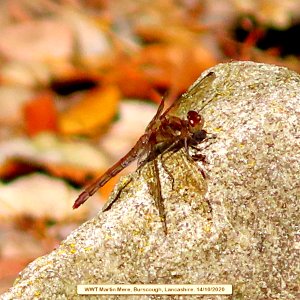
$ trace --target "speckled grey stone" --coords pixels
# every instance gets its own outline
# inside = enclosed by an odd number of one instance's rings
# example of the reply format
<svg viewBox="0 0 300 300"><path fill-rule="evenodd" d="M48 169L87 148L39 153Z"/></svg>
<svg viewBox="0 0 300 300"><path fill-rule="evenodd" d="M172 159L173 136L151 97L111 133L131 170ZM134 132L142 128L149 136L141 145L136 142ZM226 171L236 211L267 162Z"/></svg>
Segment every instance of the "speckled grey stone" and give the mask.
<svg viewBox="0 0 300 300"><path fill-rule="evenodd" d="M55 251L36 260L23 270L12 288L0 297L1 299L178 299L296 299L299 295L299 193L300 156L299 151L300 76L286 68L250 62L233 62L219 65L205 72L195 84L200 84L201 88L196 100L187 93L185 97L189 107L199 111L203 101L213 100L201 111L206 121L205 130L217 136L201 144L207 163L202 162L194 163L189 160L183 150L173 154L166 154L158 163L166 212L168 235L164 234L161 222L149 188L154 186L152 162L130 176L131 181L122 191L119 198L110 210L85 223L71 234ZM225 283L233 285L234 296L77 296L76 284L129 283L208 284ZM215 72L216 78L208 85L201 86L200 80L211 71ZM187 106L178 109L178 115L185 117ZM123 178L115 190L115 195L119 188L127 182L129 178ZM205 171L206 179L202 177L199 167Z"/></svg>

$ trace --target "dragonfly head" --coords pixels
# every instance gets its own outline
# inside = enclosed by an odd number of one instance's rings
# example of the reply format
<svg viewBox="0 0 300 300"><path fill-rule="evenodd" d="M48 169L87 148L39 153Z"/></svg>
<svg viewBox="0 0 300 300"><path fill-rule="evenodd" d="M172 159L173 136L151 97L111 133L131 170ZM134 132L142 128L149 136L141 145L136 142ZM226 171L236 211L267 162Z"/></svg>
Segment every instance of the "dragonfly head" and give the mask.
<svg viewBox="0 0 300 300"><path fill-rule="evenodd" d="M202 130L204 124L204 120L202 116L198 113L195 111L192 110L188 112L187 117L188 124L189 128L189 132L192 133L198 132L198 131Z"/></svg>

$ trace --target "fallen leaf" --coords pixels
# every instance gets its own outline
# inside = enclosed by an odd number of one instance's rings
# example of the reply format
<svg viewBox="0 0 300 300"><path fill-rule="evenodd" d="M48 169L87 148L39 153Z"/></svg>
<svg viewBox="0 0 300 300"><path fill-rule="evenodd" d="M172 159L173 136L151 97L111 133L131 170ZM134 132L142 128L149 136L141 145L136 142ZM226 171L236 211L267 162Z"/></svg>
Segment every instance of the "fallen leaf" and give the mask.
<svg viewBox="0 0 300 300"><path fill-rule="evenodd" d="M89 71L90 72L85 72L79 69L73 68L75 69L69 70L68 69L62 70L65 72L55 74L50 84L52 90L54 90L57 94L65 96L69 95L75 92L86 90L90 90L97 87L100 81L100 77L97 73Z"/></svg>
<svg viewBox="0 0 300 300"><path fill-rule="evenodd" d="M33 95L33 93L30 89L18 86L4 85L0 87L0 125L9 125L13 127L23 126L23 105L28 102Z"/></svg>
<svg viewBox="0 0 300 300"><path fill-rule="evenodd" d="M122 94L126 97L150 98L154 90L172 90L176 96L183 92L192 84L202 71L218 63L215 58L205 46L200 42L195 42L191 44L184 45L180 44L169 44L163 43L154 45L150 45L143 48L137 53L128 56L121 54L118 58L115 66L108 71L103 81L109 84L117 84Z"/></svg>
<svg viewBox="0 0 300 300"><path fill-rule="evenodd" d="M156 113L158 106L150 102L134 100L127 100L120 103L119 112L119 117L117 121L113 123L109 129L101 138L101 149L103 149L105 153L109 153L113 163L120 159L123 156L131 149L141 135L144 133L145 129L155 113Z"/></svg>
<svg viewBox="0 0 300 300"><path fill-rule="evenodd" d="M1 82L7 85L19 87L33 88L39 86L46 86L51 78L51 74L52 70L47 65L42 62L36 61L27 62L15 61L11 61L4 63L1 67Z"/></svg>
<svg viewBox="0 0 300 300"><path fill-rule="evenodd" d="M96 66L100 66L107 63L108 58L113 52L107 32L107 24L102 19L98 18L94 18L87 14L83 11L71 9L63 9L62 14L63 18L72 30L75 38L76 47L75 49L77 57L80 61L80 63L92 69Z"/></svg>
<svg viewBox="0 0 300 300"><path fill-rule="evenodd" d="M73 166L69 164L59 164L51 162L46 162L38 161L27 158L11 158L4 164L0 166L0 177L2 180L9 181L13 180L21 176L28 175L34 173L40 172L48 174L52 176L64 179L69 182L76 185L83 185L87 183L87 181L93 178L96 178L99 172L85 168Z"/></svg>
<svg viewBox="0 0 300 300"><path fill-rule="evenodd" d="M32 139L19 137L0 142L0 163L4 162L8 159L17 157L30 159L42 162L50 162L58 164L69 164L84 168L89 168L94 170L101 169L107 164L106 157L101 151L95 147L82 141L67 141L58 138L54 134L48 133L38 134Z"/></svg>
<svg viewBox="0 0 300 300"><path fill-rule="evenodd" d="M30 216L35 219L50 219L55 221L76 220L85 218L88 212L89 204L82 207L82 209L74 211L72 207L74 200L78 194L78 190L72 188L60 179L56 179L42 174L32 174L27 176L21 177L7 184L0 184L0 221L15 218L24 215ZM94 202L90 201L91 205Z"/></svg>
<svg viewBox="0 0 300 300"><path fill-rule="evenodd" d="M138 59L141 66L144 66L145 77L156 86L161 87L168 87L177 90L179 94L187 89L196 79L202 71L216 64L216 60L206 47L200 43L195 43L192 45L170 44L163 44L153 45L143 48Z"/></svg>
<svg viewBox="0 0 300 300"><path fill-rule="evenodd" d="M6 141L0 142L0 179L7 181L11 181L21 176L39 172L46 173L56 177L63 178L73 184L80 186L86 184L88 180L95 178L108 167L108 159L100 150L90 144L79 141L67 141L58 138L54 134L46 133L36 135L32 138L12 138Z"/></svg>
<svg viewBox="0 0 300 300"><path fill-rule="evenodd" d="M25 125L26 130L29 135L32 136L44 131L49 132L53 132L57 131L57 111L54 102L52 93L48 92L43 92L25 105L24 109Z"/></svg>
<svg viewBox="0 0 300 300"><path fill-rule="evenodd" d="M108 125L117 112L117 108L120 98L120 94L119 89L115 86L108 86L104 88L97 88L88 92L84 95L82 100L68 110L61 114L59 120L59 125L60 131L64 134L91 135L93 134L103 127Z"/></svg>
<svg viewBox="0 0 300 300"><path fill-rule="evenodd" d="M31 20L26 22L14 23L5 27L3 25L0 31L0 51L1 55L10 60L29 61L27 62L40 61L49 61L57 59L70 59L73 51L73 37L72 30L69 25L62 20L52 18L52 19L44 19Z"/></svg>

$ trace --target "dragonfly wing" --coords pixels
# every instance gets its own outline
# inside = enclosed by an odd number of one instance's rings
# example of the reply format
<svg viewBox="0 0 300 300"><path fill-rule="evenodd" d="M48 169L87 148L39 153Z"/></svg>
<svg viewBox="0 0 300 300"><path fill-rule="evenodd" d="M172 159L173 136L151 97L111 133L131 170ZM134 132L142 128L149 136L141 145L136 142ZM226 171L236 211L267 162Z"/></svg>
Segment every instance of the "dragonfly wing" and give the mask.
<svg viewBox="0 0 300 300"><path fill-rule="evenodd" d="M190 87L186 93L185 93L175 101L165 113L179 117L185 119L187 115L188 111L193 110L200 112L208 103L212 101L214 92L216 92L212 88L213 81L217 78L214 72L209 72L206 76L198 80Z"/></svg>
<svg viewBox="0 0 300 300"><path fill-rule="evenodd" d="M151 130L152 130L152 129L157 123L159 119L163 112L165 100L165 98L162 98L161 102L156 113L150 122L147 126L145 132L147 132Z"/></svg>
<svg viewBox="0 0 300 300"><path fill-rule="evenodd" d="M151 197L154 201L156 207L157 207L160 218L162 221L162 225L165 233L170 231L175 219L174 213L178 208L180 206L185 207L188 202L200 212L199 217L206 219L211 219L211 211L209 203L205 200L204 196L207 190L207 183L205 177L196 163L185 154L185 150L182 149L174 153L165 153L152 160L145 165L148 190ZM166 220L169 216L168 228L166 225ZM184 214L179 217L179 218L183 218Z"/></svg>
<svg viewBox="0 0 300 300"><path fill-rule="evenodd" d="M148 181L149 191L150 194L154 200L159 213L160 218L163 224L163 228L166 235L167 233L166 220L166 216L164 202L162 195L162 188L159 176L159 171L157 159L155 159L150 162L149 166L151 174L151 180Z"/></svg>

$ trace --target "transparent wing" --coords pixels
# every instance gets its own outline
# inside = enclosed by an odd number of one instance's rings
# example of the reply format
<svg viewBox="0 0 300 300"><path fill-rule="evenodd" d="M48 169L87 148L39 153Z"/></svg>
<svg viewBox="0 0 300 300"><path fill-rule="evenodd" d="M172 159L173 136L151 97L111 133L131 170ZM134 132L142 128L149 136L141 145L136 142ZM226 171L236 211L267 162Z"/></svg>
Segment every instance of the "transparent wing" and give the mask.
<svg viewBox="0 0 300 300"><path fill-rule="evenodd" d="M209 72L205 77L195 82L189 89L189 90L176 100L175 101L165 113L166 114L174 115L181 118L186 118L188 111L193 110L200 112L208 103L212 101L213 97L215 91L212 88L213 81L217 78L214 72Z"/></svg>
<svg viewBox="0 0 300 300"><path fill-rule="evenodd" d="M153 159L149 164L149 166L151 173L151 180L148 182L149 192L154 200L154 201L159 213L159 216L163 224L163 228L166 235L167 234L166 217L164 202L162 195L162 188L159 176L159 171L157 159Z"/></svg>

